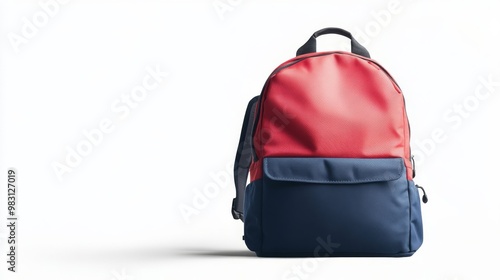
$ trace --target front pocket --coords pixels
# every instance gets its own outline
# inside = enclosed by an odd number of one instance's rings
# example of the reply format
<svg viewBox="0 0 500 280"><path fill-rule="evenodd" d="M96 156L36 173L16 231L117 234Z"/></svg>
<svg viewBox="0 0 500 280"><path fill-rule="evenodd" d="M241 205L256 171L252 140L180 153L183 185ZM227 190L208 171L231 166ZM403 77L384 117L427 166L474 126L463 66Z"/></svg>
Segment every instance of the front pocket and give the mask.
<svg viewBox="0 0 500 280"><path fill-rule="evenodd" d="M410 226L411 222L409 189L411 184L406 178L403 158L358 159L348 158L265 158L263 166L261 222L262 237L259 255L300 255L323 256L366 255L399 256L413 254L410 245Z"/></svg>

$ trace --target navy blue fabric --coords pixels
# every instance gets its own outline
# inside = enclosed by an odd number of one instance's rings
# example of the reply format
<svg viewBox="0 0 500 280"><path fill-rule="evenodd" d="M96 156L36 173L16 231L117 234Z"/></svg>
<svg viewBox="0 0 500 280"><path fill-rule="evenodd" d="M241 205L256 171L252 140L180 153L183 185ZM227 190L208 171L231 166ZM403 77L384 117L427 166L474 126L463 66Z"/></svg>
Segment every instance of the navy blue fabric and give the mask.
<svg viewBox="0 0 500 280"><path fill-rule="evenodd" d="M252 183L246 188L245 209L245 240L249 249L263 256L409 256L422 244L422 226L418 191L412 182L406 179L402 159L393 158L389 159L282 158L281 158L265 158L263 179Z"/></svg>
<svg viewBox="0 0 500 280"><path fill-rule="evenodd" d="M372 182L380 182L396 180L402 176L404 167L403 159L399 158L384 158L368 159L346 158L265 158L263 168L267 177L273 180L295 182L326 183L333 183L354 184Z"/></svg>
<svg viewBox="0 0 500 280"><path fill-rule="evenodd" d="M243 214L245 242L248 248L252 251L256 252L261 251L261 235L262 231L261 226L262 217L261 213L262 209L262 180L256 180L248 185L245 190L244 210Z"/></svg>
<svg viewBox="0 0 500 280"><path fill-rule="evenodd" d="M409 181L409 189L410 201L411 209L410 207L411 222L410 227L411 225L411 230L410 235L411 233L410 244L410 250L415 251L422 245L423 241L423 224L422 220L420 198L419 193L413 181Z"/></svg>

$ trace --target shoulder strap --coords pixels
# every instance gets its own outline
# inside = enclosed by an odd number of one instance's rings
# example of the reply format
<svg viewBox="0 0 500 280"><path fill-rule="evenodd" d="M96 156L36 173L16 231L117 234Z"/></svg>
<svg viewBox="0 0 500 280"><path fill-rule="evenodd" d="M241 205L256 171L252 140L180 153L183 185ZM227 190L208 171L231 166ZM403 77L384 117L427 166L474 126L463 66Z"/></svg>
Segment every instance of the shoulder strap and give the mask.
<svg viewBox="0 0 500 280"><path fill-rule="evenodd" d="M247 183L248 173L252 158L252 130L255 119L256 110L255 109L260 97L258 95L250 100L247 107L241 132L234 165L234 178L236 190L236 196L233 200L232 205L232 215L234 219L241 219L243 222L243 212L245 188Z"/></svg>

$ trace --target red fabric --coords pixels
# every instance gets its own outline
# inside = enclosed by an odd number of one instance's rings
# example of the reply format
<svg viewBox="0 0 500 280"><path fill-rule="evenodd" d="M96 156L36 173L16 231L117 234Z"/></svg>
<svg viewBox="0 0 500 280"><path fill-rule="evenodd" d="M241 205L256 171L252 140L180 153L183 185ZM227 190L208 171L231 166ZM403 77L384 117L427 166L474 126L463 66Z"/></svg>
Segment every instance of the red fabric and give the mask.
<svg viewBox="0 0 500 280"><path fill-rule="evenodd" d="M404 158L407 169L407 177L411 179L411 163L409 159L409 132L402 94L390 77L371 60L345 53L335 53L314 57L310 57L281 70L270 78L268 85L262 96L259 120L254 138L254 145L258 158L269 157L329 157L352 158L378 158L399 157ZM261 178L261 161L252 164L251 173L251 181ZM281 66L295 61L291 60Z"/></svg>

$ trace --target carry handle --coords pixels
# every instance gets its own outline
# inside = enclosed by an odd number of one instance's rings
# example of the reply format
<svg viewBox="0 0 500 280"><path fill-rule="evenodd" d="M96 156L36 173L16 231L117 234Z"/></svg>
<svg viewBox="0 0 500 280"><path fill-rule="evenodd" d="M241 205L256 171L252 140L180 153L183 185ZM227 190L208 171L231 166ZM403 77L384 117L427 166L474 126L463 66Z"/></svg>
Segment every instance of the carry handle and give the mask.
<svg viewBox="0 0 500 280"><path fill-rule="evenodd" d="M370 58L369 51L368 53L367 49L357 42L353 37L350 32L340 28L329 27L319 30L313 34L307 42L297 50L297 56L309 53L313 53L316 52L316 38L322 35L329 34L336 34L344 36L351 40L351 52L355 54Z"/></svg>

